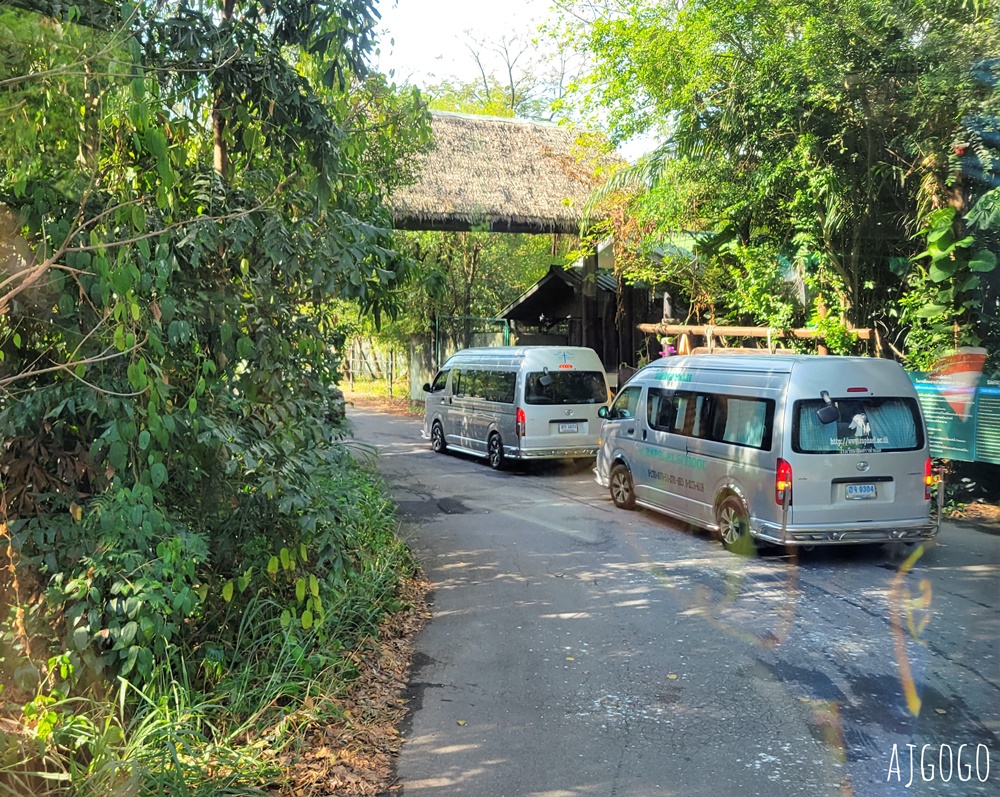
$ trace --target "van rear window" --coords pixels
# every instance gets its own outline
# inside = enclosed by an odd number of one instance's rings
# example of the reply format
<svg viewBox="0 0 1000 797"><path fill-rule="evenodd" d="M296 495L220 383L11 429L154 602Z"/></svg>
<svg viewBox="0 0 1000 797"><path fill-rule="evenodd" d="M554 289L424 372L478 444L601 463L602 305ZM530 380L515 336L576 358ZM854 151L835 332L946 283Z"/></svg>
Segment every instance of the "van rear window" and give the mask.
<svg viewBox="0 0 1000 797"><path fill-rule="evenodd" d="M600 404L606 403L608 397L604 374L600 372L580 371L565 371L533 372L527 374L525 388L525 403L531 405Z"/></svg>
<svg viewBox="0 0 1000 797"><path fill-rule="evenodd" d="M832 398L838 410L839 420L824 425L816 413L825 405L822 399L797 401L794 405L792 447L795 452L823 454L843 453L847 454L918 450L924 446L924 433L917 401L912 398Z"/></svg>

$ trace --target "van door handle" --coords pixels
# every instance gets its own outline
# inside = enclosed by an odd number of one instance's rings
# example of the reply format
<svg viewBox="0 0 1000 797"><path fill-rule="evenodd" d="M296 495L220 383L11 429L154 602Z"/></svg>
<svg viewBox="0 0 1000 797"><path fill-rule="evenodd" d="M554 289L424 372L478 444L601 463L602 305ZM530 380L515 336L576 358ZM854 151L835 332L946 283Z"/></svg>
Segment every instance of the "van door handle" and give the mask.
<svg viewBox="0 0 1000 797"><path fill-rule="evenodd" d="M644 440L644 442L647 438L647 430L644 429L642 432L642 440Z"/></svg>
<svg viewBox="0 0 1000 797"><path fill-rule="evenodd" d="M626 434L630 435L634 435L635 429L634 427L630 427L632 428L628 428L625 430Z"/></svg>

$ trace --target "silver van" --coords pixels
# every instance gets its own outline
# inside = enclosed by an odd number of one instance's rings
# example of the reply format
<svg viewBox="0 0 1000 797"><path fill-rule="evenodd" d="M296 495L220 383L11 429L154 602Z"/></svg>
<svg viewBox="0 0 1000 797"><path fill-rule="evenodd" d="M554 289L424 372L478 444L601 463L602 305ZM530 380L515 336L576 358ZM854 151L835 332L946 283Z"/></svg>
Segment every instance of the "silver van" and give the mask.
<svg viewBox="0 0 1000 797"><path fill-rule="evenodd" d="M796 355L710 355L666 357L641 369L623 386L609 410L603 411L602 441L595 470L598 483L609 489L614 503L621 508L647 507L717 533L728 550L748 550L754 539L782 545L929 541L937 535L938 525L930 520L932 469L924 421L913 385L898 363L876 358Z"/></svg>
<svg viewBox="0 0 1000 797"><path fill-rule="evenodd" d="M579 347L526 346L516 347L473 348L459 351L448 359L430 384L425 384L426 406L422 435L437 453L453 450L487 458L491 468L501 469L507 460L596 457L601 421L597 411L607 404L609 394L607 376L599 357L592 349Z"/></svg>

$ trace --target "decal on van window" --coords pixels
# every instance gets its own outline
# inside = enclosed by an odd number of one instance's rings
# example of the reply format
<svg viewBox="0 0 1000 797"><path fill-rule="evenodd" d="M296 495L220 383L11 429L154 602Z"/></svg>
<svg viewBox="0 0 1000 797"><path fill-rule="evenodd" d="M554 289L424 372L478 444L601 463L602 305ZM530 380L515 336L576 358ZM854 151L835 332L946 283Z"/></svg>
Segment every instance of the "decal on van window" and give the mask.
<svg viewBox="0 0 1000 797"><path fill-rule="evenodd" d="M801 453L841 453L850 454L916 450L923 447L924 435L916 400L909 398L881 398L867 397L863 399L851 398L832 399L832 405L838 409L839 418L835 423L823 424L816 413L824 404L822 399L799 401L794 405L792 446L794 451Z"/></svg>

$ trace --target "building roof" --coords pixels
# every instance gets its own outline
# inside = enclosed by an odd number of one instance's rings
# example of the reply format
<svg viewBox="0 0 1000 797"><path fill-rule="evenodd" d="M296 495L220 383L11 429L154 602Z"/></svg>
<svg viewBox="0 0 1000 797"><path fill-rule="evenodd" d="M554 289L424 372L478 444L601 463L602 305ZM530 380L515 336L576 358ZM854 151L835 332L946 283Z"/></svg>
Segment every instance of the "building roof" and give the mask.
<svg viewBox="0 0 1000 797"><path fill-rule="evenodd" d="M623 161L616 154L598 154L596 148L580 142L594 138L559 125L504 118L433 112L430 118L435 148L423 156L417 183L396 190L389 202L397 229L464 230L481 226L495 232L558 233L578 234L582 218L582 209L591 191L604 180L597 174Z"/></svg>
<svg viewBox="0 0 1000 797"><path fill-rule="evenodd" d="M575 302L582 291L582 277L580 268L564 269L553 264L547 274L499 313L496 317L538 326L541 315L553 320L561 307L570 302ZM597 278L597 290L612 294L617 293L617 281L613 275L598 271Z"/></svg>

